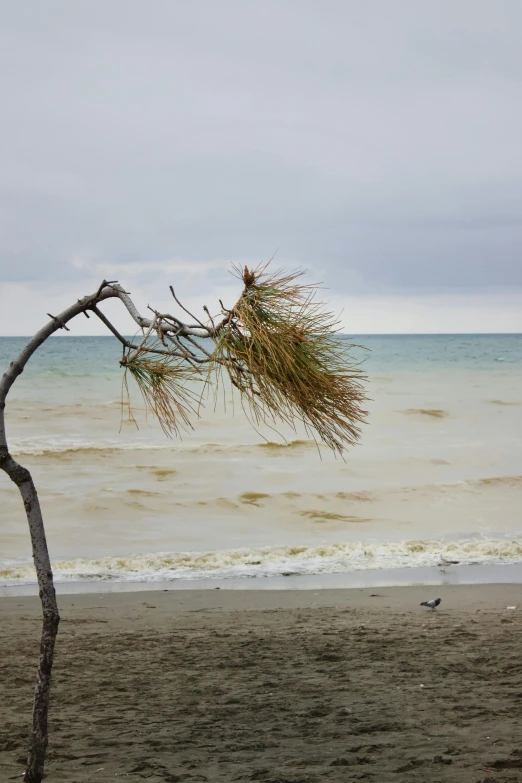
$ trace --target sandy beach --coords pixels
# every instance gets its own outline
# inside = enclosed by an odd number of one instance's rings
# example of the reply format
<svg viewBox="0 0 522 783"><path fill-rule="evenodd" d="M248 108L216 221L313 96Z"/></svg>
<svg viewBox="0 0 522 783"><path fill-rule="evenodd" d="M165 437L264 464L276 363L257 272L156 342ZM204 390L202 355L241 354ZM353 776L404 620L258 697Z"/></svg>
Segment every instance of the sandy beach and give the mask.
<svg viewBox="0 0 522 783"><path fill-rule="evenodd" d="M55 662L47 780L74 783L101 783L119 778L156 783L183 781L264 781L270 783L371 780L475 783L522 780L522 589L521 585L443 586L436 589L443 603L433 614L418 605L434 591L420 586L355 590L283 591L181 591L61 596L62 619ZM13 597L0 600L0 780L20 780L30 713L40 622L38 601L33 597Z"/></svg>

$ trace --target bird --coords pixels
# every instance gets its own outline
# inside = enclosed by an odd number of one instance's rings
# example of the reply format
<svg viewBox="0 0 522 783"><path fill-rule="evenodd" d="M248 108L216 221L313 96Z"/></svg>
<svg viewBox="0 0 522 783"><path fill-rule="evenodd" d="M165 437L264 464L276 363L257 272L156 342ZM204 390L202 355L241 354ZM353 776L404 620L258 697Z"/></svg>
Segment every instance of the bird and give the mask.
<svg viewBox="0 0 522 783"><path fill-rule="evenodd" d="M455 565L459 564L460 561L454 560L450 560L441 555L439 559L438 566L440 570L445 572L447 567L451 565Z"/></svg>
<svg viewBox="0 0 522 783"><path fill-rule="evenodd" d="M435 611L436 607L441 603L441 599L439 598L435 598L437 599L428 600L430 601L421 602L420 606L425 606L432 609L432 611Z"/></svg>

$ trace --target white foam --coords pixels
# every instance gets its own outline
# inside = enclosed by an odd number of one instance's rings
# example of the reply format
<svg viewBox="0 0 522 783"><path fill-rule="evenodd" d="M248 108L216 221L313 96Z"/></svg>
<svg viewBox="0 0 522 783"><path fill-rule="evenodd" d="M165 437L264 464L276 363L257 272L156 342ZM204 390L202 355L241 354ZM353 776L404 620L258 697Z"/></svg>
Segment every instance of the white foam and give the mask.
<svg viewBox="0 0 522 783"><path fill-rule="evenodd" d="M374 569L435 566L441 555L465 564L493 564L522 562L522 536L508 539L467 539L456 542L428 541L409 541L385 543L343 543L320 546L292 546L198 552L161 553L92 559L78 559L54 562L55 581L103 581L110 580L142 582L182 579L229 578L240 577L260 578L287 574L304 574L337 573ZM32 564L12 561L0 563L0 585L27 584L36 581Z"/></svg>
<svg viewBox="0 0 522 783"><path fill-rule="evenodd" d="M89 451L127 451L159 449L173 449L173 442L167 439L162 441L152 442L144 440L110 440L106 439L94 440L89 440L69 438L62 438L42 437L44 438L17 439L12 442L11 452L16 455L41 456L46 454Z"/></svg>
<svg viewBox="0 0 522 783"><path fill-rule="evenodd" d="M72 452L156 450L179 450L197 452L203 450L220 451L251 450L261 447L260 452L268 456L275 451L276 453L290 451L291 447L312 447L316 449L317 445L312 441L289 440L278 443L266 442L256 443L226 442L222 443L198 441L194 438L183 440L182 438L170 439L156 433L156 437L145 434L141 439L134 438L106 439L102 438L94 440L79 438L46 436L33 438L18 438L11 441L11 453L15 455L37 456L56 455Z"/></svg>

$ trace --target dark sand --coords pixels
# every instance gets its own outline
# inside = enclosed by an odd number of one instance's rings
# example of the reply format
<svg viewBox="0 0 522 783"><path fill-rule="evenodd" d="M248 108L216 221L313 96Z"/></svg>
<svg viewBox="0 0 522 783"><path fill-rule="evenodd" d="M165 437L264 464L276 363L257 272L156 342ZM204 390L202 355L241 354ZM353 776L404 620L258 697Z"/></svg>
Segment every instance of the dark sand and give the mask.
<svg viewBox="0 0 522 783"><path fill-rule="evenodd" d="M440 782L522 781L522 585L476 585L435 588L444 601L434 614L417 605L435 591L421 587L326 591L241 592L233 591L187 591L61 596L62 621L55 662L47 780L71 783L101 783L118 779L163 783L207 781L264 781L268 783L299 783L319 781ZM40 621L37 600L17 597L0 600L0 781L20 780L30 714Z"/></svg>

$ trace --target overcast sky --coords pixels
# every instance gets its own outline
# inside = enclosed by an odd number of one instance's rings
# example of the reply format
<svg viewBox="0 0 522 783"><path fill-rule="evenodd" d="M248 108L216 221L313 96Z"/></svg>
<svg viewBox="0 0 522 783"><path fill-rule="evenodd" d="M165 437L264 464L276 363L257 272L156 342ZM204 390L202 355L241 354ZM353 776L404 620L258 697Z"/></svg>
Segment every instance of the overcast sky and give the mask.
<svg viewBox="0 0 522 783"><path fill-rule="evenodd" d="M29 334L44 323L47 311L59 310L95 288L103 277L117 278L131 290L140 306L165 304L167 287L171 282L193 307L237 292L227 270L232 262L257 263L276 253L279 267L308 267L310 278L324 281L331 304L342 311L347 332L522 331L522 2L518 0L43 0L0 0L0 334ZM82 319L73 323L73 334L94 333L95 322Z"/></svg>

